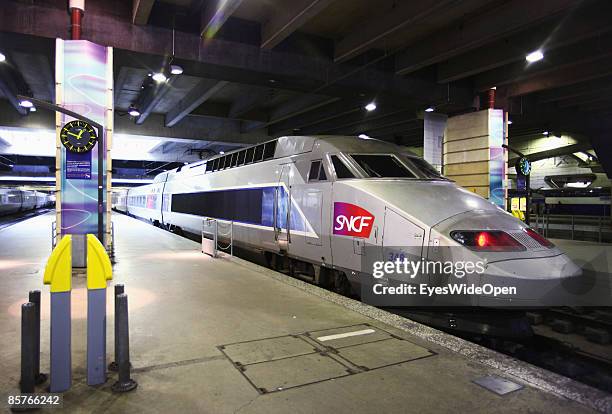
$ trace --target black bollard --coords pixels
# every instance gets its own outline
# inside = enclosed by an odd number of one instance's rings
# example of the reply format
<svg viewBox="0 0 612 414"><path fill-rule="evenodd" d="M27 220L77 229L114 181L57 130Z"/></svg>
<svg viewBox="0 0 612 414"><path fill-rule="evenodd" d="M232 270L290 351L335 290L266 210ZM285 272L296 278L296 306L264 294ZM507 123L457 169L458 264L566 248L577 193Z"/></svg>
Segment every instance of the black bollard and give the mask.
<svg viewBox="0 0 612 414"><path fill-rule="evenodd" d="M35 350L34 336L35 330L35 303L26 303L21 306L22 315L21 332L21 369L20 392L22 393L34 393L35 389L35 374L34 376L35 356L34 354Z"/></svg>
<svg viewBox="0 0 612 414"><path fill-rule="evenodd" d="M47 379L47 375L40 372L40 329L41 301L41 292L38 290L34 290L29 292L29 302L35 304L35 308L34 315L35 313L34 334L34 372L35 384L38 385L45 383Z"/></svg>
<svg viewBox="0 0 612 414"><path fill-rule="evenodd" d="M116 296L116 312L115 319L117 326L116 330L117 336L116 361L118 365L118 381L113 384L111 388L113 392L127 392L136 388L138 384L130 377L129 339L128 304L128 299L127 294L123 293Z"/></svg>
<svg viewBox="0 0 612 414"><path fill-rule="evenodd" d="M114 339L114 360L109 364L108 369L111 371L118 371L117 359L118 339L118 325L117 320L118 308L117 295L125 293L124 284L118 284L114 286L114 306L115 310Z"/></svg>

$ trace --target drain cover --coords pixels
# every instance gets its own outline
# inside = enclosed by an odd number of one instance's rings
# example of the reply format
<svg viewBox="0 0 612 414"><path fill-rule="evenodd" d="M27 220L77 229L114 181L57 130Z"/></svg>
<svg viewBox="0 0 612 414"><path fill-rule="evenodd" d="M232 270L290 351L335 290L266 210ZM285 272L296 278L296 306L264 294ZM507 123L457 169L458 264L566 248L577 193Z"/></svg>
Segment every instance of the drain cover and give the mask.
<svg viewBox="0 0 612 414"><path fill-rule="evenodd" d="M223 348L224 353L234 362L243 365L275 360L317 352L315 348L302 339L291 336L272 338L225 345Z"/></svg>
<svg viewBox="0 0 612 414"><path fill-rule="evenodd" d="M386 366L398 364L432 355L429 350L407 341L393 338L384 340L346 347L339 350L338 354L343 358L349 361L356 366L368 369L374 369Z"/></svg>
<svg viewBox="0 0 612 414"><path fill-rule="evenodd" d="M475 383L499 395L504 395L523 388L523 385L515 383L506 379L497 376L492 375L479 378L473 381Z"/></svg>
<svg viewBox="0 0 612 414"><path fill-rule="evenodd" d="M347 368L328 356L317 354L304 355L250 365L245 366L243 373L257 389L264 393L277 391L336 378L349 375Z"/></svg>

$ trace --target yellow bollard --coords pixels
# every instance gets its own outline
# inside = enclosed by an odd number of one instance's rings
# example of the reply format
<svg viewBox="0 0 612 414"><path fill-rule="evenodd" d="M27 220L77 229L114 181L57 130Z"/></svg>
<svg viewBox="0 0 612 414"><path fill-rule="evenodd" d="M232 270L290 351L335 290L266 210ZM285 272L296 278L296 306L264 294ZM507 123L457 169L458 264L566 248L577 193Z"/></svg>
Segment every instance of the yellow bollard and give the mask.
<svg viewBox="0 0 612 414"><path fill-rule="evenodd" d="M88 300L87 331L87 385L98 385L106 382L106 293L107 281L112 279L112 269L110 260L102 243L93 234L87 234L87 278Z"/></svg>
<svg viewBox="0 0 612 414"><path fill-rule="evenodd" d="M53 250L45 268L43 283L51 286L51 328L50 361L50 392L65 392L71 387L71 303L72 251L72 235L65 235Z"/></svg>

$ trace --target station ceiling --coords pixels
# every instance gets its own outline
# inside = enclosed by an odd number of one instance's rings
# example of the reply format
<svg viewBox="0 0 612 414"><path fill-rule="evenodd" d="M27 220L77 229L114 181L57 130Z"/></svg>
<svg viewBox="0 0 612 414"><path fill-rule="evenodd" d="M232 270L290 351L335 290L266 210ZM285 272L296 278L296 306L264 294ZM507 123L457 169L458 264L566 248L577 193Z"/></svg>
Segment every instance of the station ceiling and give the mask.
<svg viewBox="0 0 612 414"><path fill-rule="evenodd" d="M605 0L424 0L418 1L372 0L87 0L81 38L114 47L116 133L190 140L182 150L222 151L225 145L243 145L286 134L363 134L409 146L422 145L424 108L451 115L488 107L488 91L495 86L496 107L507 109L511 117L510 139L546 131L574 132L600 144L610 131L612 112L612 2ZM14 127L54 126L51 115L42 111L27 114L16 104L15 94L29 92L38 99L54 100L54 37L68 38L69 19L66 0L41 0L34 2L0 0L0 51L7 56L5 65L0 65L0 126ZM155 73L171 61L185 70L158 87L141 89L149 74ZM525 62L527 53L542 50L545 59L532 63ZM142 113L134 118L126 114L132 104ZM369 113L364 106L375 101L377 108Z"/></svg>

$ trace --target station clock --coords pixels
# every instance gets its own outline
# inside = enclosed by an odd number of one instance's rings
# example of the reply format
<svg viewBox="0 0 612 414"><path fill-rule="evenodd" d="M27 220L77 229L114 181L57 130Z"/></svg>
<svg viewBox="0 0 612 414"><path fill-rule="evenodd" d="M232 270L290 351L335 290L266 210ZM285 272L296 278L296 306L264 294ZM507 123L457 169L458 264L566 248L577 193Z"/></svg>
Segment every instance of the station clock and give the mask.
<svg viewBox="0 0 612 414"><path fill-rule="evenodd" d="M86 122L78 120L74 120L65 124L62 128L60 134L60 138L62 143L67 150L76 153L85 153L90 151L96 145L98 137L93 126Z"/></svg>
<svg viewBox="0 0 612 414"><path fill-rule="evenodd" d="M531 163L527 158L523 157L521 157L517 163L516 166L517 173L521 174L522 175L527 176L530 174L531 170Z"/></svg>

